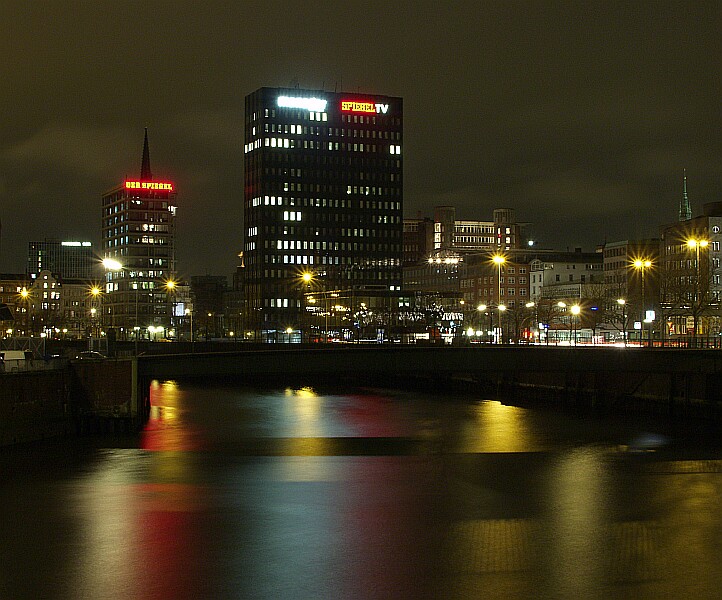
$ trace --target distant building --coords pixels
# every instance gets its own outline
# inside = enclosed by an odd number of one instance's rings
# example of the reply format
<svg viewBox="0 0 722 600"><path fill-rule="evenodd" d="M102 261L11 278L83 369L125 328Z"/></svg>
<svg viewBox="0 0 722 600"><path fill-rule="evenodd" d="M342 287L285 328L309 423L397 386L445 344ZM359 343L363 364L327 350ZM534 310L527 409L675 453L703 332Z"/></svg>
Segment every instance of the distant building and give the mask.
<svg viewBox="0 0 722 600"><path fill-rule="evenodd" d="M645 301L649 301L647 308L651 309L656 305L659 293L660 271L662 267L660 263L660 239L656 238L638 240L626 240L606 243L603 248L604 274L604 280L607 296L611 299L624 299L632 315L636 315L636 319L641 319L642 279L642 269L645 269L644 277L645 281ZM646 267L642 265L634 267L637 261L649 261L650 266Z"/></svg>
<svg viewBox="0 0 722 600"><path fill-rule="evenodd" d="M435 207L433 219L420 217L415 219L409 218L404 219L404 264L408 265L426 260L437 253L450 251L463 254L493 250L497 251L518 250L525 246L525 229L528 224L517 222L514 208L498 208L493 211L492 221L456 220L456 208L449 206Z"/></svg>
<svg viewBox="0 0 722 600"><path fill-rule="evenodd" d="M287 339L298 338L304 312L302 274L311 274L314 289L400 290L402 282L403 184L403 99L396 97L354 93L340 93L295 89L261 88L245 98L244 193L244 286L248 316L247 325L260 340L277 341L280 331Z"/></svg>
<svg viewBox="0 0 722 600"><path fill-rule="evenodd" d="M191 276L190 286L195 322L195 338L203 336L208 339L224 337L226 329L225 324L225 295L228 290L228 282L226 276L215 275Z"/></svg>
<svg viewBox="0 0 722 600"><path fill-rule="evenodd" d="M719 308L722 297L722 273L719 268L722 257L722 202L704 203L702 215L686 220L666 225L661 228L661 257L662 269L659 286L659 298L661 306L668 315L669 334L699 333L704 334L715 333L720 330Z"/></svg>
<svg viewBox="0 0 722 600"><path fill-rule="evenodd" d="M434 235L434 220L427 217L421 217L413 219L406 217L403 221L403 263L404 267L418 264L425 261L432 254Z"/></svg>
<svg viewBox="0 0 722 600"><path fill-rule="evenodd" d="M27 335L28 323L27 316L29 312L30 305L28 300L21 295L23 290L29 290L32 284L32 282L26 274L0 274L0 305L5 305L8 310L2 310L2 319L4 329L4 335L9 336Z"/></svg>
<svg viewBox="0 0 722 600"><path fill-rule="evenodd" d="M27 271L31 278L35 278L41 271L46 270L67 279L81 279L88 280L92 279L98 262L94 254L94 250L90 241L63 241L55 239L46 239L42 241L33 241L28 243Z"/></svg>
<svg viewBox="0 0 722 600"><path fill-rule="evenodd" d="M529 257L524 253L499 253L505 260L501 263L494 263L494 257L498 254L490 253L467 256L465 260L464 275L461 280L461 290L464 296L465 303L473 307L481 304L497 306L500 304L512 309L525 305L529 300Z"/></svg>
<svg viewBox="0 0 722 600"><path fill-rule="evenodd" d="M121 266L106 269L105 295L103 301L105 323L124 337L131 337L137 326L136 336L147 337L148 326L169 327L172 308L172 297L167 286L168 282L176 280L175 247L176 194L174 184L154 178L151 174L147 130L146 129L140 177L127 180L102 195L102 256L104 260L111 259Z"/></svg>
<svg viewBox="0 0 722 600"><path fill-rule="evenodd" d="M574 252L551 252L540 254L529 261L530 295L532 302L543 298L550 299L566 299L587 297L593 295L603 294L604 277L602 252L582 252L581 248L577 248ZM584 289L594 285L600 289L596 292L585 292Z"/></svg>

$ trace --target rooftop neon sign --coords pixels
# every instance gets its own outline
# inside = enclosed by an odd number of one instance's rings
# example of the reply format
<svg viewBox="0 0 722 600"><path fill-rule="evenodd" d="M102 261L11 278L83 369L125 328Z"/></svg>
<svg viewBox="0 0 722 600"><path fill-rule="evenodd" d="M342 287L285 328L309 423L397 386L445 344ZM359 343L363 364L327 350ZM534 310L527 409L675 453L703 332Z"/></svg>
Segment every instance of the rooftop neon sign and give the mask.
<svg viewBox="0 0 722 600"><path fill-rule="evenodd" d="M155 182L131 181L125 181L125 189L136 190L152 190L169 191L173 191L173 183Z"/></svg>
<svg viewBox="0 0 722 600"><path fill-rule="evenodd" d="M375 103L364 101L343 100L341 103L341 112L368 113L387 113L389 106L388 104Z"/></svg>
<svg viewBox="0 0 722 600"><path fill-rule="evenodd" d="M327 101L325 99L302 97L279 96L277 99L277 104L279 107L290 108L298 108L305 109L309 111L322 112L326 110Z"/></svg>

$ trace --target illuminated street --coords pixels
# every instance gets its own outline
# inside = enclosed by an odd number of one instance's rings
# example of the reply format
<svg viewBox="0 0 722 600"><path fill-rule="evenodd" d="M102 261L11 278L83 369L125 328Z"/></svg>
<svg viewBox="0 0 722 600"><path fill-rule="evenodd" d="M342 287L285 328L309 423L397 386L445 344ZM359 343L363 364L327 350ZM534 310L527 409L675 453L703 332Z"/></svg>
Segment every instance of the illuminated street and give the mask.
<svg viewBox="0 0 722 600"><path fill-rule="evenodd" d="M722 451L689 432L676 433L636 418L608 420L503 404L474 397L440 397L418 393L297 387L254 390L216 383L193 386L154 383L150 421L141 435L115 438L80 438L0 451L2 518L0 525L0 597L17 599L348 598L718 598L722 571Z"/></svg>

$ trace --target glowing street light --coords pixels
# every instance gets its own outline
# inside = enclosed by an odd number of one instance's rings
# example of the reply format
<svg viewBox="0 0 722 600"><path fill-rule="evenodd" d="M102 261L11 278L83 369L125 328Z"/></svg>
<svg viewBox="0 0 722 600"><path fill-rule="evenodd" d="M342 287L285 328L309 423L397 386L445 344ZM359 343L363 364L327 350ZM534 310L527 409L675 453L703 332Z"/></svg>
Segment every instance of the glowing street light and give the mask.
<svg viewBox="0 0 722 600"><path fill-rule="evenodd" d="M616 300L618 304L621 308L622 312L622 328L624 345L627 346L627 341L626 318L626 299L620 298Z"/></svg>
<svg viewBox="0 0 722 600"><path fill-rule="evenodd" d="M640 272L641 280L641 317L640 321L643 323L646 322L645 313L646 309L645 300L645 271L652 266L651 260L645 259L635 259L632 264L635 269ZM651 322L650 320L649 335L649 345L651 346L652 342L651 337ZM644 328L643 325L641 330L642 334L641 345L643 345L643 336Z"/></svg>
<svg viewBox="0 0 722 600"><path fill-rule="evenodd" d="M497 267L498 273L497 280L498 284L497 293L497 304L499 312L498 318L499 320L499 336L498 340L500 344L503 340L502 323L502 313L507 307L502 308L501 297L501 278L502 266L506 261L504 256L497 254L492 257L492 261Z"/></svg>
<svg viewBox="0 0 722 600"><path fill-rule="evenodd" d="M579 320L579 316L581 312L580 306L575 304L570 309L573 316L574 335L574 345L577 346L577 332ZM574 319L576 317L576 322Z"/></svg>
<svg viewBox="0 0 722 600"><path fill-rule="evenodd" d="M193 333L193 312L190 308L186 308L184 312L186 313L184 314L190 317L190 339L193 345L194 340Z"/></svg>
<svg viewBox="0 0 722 600"><path fill-rule="evenodd" d="M168 322L169 324L169 330L173 329L173 318L175 315L175 290L177 285L174 280L169 280L165 282L165 286L171 300L171 310Z"/></svg>
<svg viewBox="0 0 722 600"><path fill-rule="evenodd" d="M693 332L693 337L696 338L698 325L697 320L697 311L701 308L698 306L699 294L699 289L700 267L699 263L700 257L700 248L706 248L709 244L708 240L702 239L687 239L687 245L690 249L694 249L696 254L695 267L694 303L695 303L693 325L694 323Z"/></svg>
<svg viewBox="0 0 722 600"><path fill-rule="evenodd" d="M29 324L30 314L29 316L30 308L30 292L24 286L19 293L20 297L25 304L25 313L24 318L25 324L24 328L25 332L25 335L28 335Z"/></svg>

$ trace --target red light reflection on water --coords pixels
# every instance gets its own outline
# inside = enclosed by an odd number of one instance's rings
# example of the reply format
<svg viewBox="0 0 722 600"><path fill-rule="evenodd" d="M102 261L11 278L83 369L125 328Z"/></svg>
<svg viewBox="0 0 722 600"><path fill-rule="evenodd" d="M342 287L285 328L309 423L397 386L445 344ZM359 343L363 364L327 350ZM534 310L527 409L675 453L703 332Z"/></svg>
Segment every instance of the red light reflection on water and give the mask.
<svg viewBox="0 0 722 600"><path fill-rule="evenodd" d="M205 572L203 553L200 549L207 543L204 517L206 506L202 499L206 497L208 492L205 488L190 484L149 483L135 486L134 495L139 500L136 527L136 546L141 554L141 559L136 563L137 575L142 583L137 595L145 600L157 600L163 598L207 597L209 583L197 574Z"/></svg>
<svg viewBox="0 0 722 600"><path fill-rule="evenodd" d="M358 437L384 437L404 436L412 434L412 427L404 425L404 421L398 410L398 405L387 397L375 395L354 395L348 397L349 402L344 402L338 409L346 424L352 427Z"/></svg>
<svg viewBox="0 0 722 600"><path fill-rule="evenodd" d="M150 391L150 402L151 406L149 418L141 434L141 448L153 451L187 451L204 449L206 445L204 433L187 420L183 418L182 395L174 381L166 381L162 383L153 380Z"/></svg>

